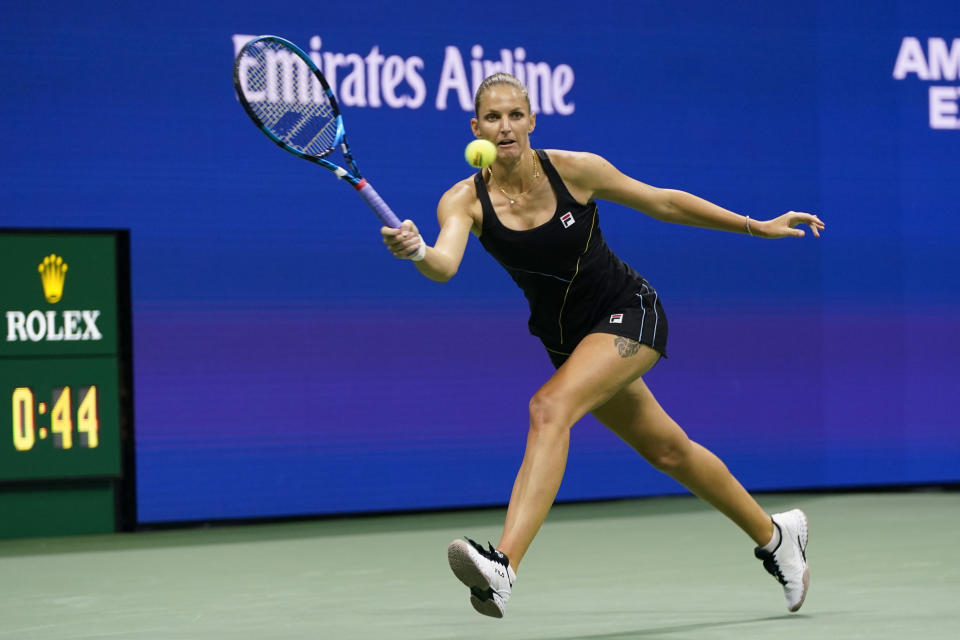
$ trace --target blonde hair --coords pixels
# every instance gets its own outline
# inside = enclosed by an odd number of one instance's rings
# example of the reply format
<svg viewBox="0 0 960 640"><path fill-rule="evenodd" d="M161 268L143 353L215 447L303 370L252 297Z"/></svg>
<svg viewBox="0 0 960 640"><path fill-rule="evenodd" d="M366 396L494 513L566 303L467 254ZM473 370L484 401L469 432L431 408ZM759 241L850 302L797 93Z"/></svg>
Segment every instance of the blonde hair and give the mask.
<svg viewBox="0 0 960 640"><path fill-rule="evenodd" d="M475 97L475 114L479 118L479 112L481 96L490 88L497 85L507 85L513 87L519 91L527 105L528 111L531 109L531 105L527 89L520 80L511 74L500 72L487 77L482 81L477 90Z"/></svg>

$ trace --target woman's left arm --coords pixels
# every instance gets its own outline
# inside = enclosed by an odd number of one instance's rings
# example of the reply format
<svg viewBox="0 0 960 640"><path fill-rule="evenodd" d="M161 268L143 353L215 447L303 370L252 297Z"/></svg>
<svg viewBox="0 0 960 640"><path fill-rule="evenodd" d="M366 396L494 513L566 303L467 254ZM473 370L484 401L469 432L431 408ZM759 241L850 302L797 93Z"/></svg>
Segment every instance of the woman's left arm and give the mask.
<svg viewBox="0 0 960 640"><path fill-rule="evenodd" d="M609 200L640 211L656 219L673 223L758 236L766 238L801 237L806 234L797 226L807 224L817 238L825 225L816 215L791 211L770 220L757 220L735 213L692 194L680 190L655 188L625 175L600 156L588 153L553 152L550 159L556 158L556 165L562 176L575 187L581 197Z"/></svg>

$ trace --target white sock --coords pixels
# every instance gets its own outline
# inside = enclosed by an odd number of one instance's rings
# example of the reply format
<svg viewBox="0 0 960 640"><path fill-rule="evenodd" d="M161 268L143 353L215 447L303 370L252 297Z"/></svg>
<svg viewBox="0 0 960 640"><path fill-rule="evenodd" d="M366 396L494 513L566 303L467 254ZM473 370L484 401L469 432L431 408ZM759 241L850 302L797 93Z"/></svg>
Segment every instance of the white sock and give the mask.
<svg viewBox="0 0 960 640"><path fill-rule="evenodd" d="M781 541L781 532L779 526L775 523L773 523L773 534L770 541L762 547L765 551L772 552L777 548Z"/></svg>

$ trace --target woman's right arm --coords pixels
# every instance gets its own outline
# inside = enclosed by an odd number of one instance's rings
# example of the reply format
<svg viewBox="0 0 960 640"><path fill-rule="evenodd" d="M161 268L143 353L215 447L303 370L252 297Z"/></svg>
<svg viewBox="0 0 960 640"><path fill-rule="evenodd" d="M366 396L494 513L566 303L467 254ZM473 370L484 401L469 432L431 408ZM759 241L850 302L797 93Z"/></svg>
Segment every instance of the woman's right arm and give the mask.
<svg viewBox="0 0 960 640"><path fill-rule="evenodd" d="M404 220L399 229L394 229L386 226L381 228L384 242L396 258L408 258L411 252L415 253L420 243L424 243L426 251L423 258L413 263L423 275L437 282L445 282L455 275L463 258L467 241L474 222L470 214L471 197L474 202L476 197L472 190L472 181L469 189L464 183L459 183L446 192L439 202L437 212L440 229L436 242L432 247L426 244L412 220Z"/></svg>

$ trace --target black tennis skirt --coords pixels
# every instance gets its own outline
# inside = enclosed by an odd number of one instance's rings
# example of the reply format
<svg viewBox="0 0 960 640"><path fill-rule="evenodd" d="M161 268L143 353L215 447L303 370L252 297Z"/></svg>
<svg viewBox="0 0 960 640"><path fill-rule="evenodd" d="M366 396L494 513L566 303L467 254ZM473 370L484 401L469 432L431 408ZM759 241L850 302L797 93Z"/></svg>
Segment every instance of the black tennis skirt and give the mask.
<svg viewBox="0 0 960 640"><path fill-rule="evenodd" d="M604 333L635 340L652 348L665 357L668 332L668 325L665 313L656 290L644 280L631 297L604 311L592 327L585 331L577 342L587 335L594 333ZM559 368L573 351L562 352L545 345L549 356L555 367Z"/></svg>

